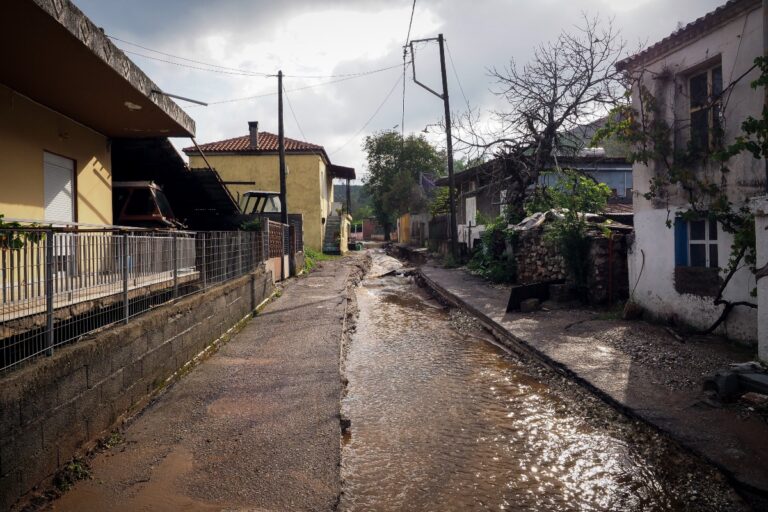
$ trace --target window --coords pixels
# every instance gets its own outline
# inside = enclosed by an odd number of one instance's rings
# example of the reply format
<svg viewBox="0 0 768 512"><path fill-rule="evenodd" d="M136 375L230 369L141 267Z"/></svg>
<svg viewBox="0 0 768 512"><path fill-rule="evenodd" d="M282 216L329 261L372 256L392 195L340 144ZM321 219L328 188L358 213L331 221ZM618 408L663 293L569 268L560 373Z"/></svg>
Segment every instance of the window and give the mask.
<svg viewBox="0 0 768 512"><path fill-rule="evenodd" d="M705 153L714 148L717 142L720 125L720 101L719 97L722 92L722 67L718 65L690 76L689 82L690 116L690 140L692 149L698 153Z"/></svg>
<svg viewBox="0 0 768 512"><path fill-rule="evenodd" d="M708 219L702 219L690 221L686 221L678 217L675 222L675 251L676 267L698 267L719 268L718 253L718 231L716 222Z"/></svg>
<svg viewBox="0 0 768 512"><path fill-rule="evenodd" d="M43 166L44 220L49 221L75 222L75 164L73 160L50 153L43 152Z"/></svg>

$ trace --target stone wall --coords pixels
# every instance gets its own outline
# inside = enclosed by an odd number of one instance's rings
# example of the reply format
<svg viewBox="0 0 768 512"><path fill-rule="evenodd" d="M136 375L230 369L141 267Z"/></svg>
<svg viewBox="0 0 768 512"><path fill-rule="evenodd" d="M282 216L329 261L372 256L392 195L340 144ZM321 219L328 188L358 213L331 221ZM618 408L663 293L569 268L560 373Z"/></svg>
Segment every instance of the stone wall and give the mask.
<svg viewBox="0 0 768 512"><path fill-rule="evenodd" d="M255 309L272 291L272 277L263 268L251 274L147 312L125 324L103 330L56 351L52 357L42 358L0 377L0 509L7 510L21 496L33 489L73 457L81 453L129 415L144 405L152 394L162 388L168 378Z"/></svg>
<svg viewBox="0 0 768 512"><path fill-rule="evenodd" d="M513 250L515 257L517 272L517 283L522 284L529 284L547 281L566 279L565 263L563 258L554 247L543 241L543 229L533 229L526 231L520 231L515 241Z"/></svg>
<svg viewBox="0 0 768 512"><path fill-rule="evenodd" d="M628 280L627 249L626 234L614 233L608 238L596 232L591 238L589 259L590 263L587 286L587 297L590 303L599 304L627 298L629 285ZM564 279L569 279L563 256L559 254L557 249L544 241L542 229L534 229L519 232L513 248L517 269L517 284L529 284Z"/></svg>

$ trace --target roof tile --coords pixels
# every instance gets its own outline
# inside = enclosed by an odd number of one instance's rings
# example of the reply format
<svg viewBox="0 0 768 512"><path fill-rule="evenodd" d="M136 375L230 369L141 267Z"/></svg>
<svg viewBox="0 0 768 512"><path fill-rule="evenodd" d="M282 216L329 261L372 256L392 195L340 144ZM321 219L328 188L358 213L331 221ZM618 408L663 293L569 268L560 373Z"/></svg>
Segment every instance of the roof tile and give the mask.
<svg viewBox="0 0 768 512"><path fill-rule="evenodd" d="M636 54L630 56L617 63L617 68L621 70L632 69L639 65L653 60L680 46L692 41L721 24L761 5L761 0L729 0L717 8L682 27L663 39Z"/></svg>
<svg viewBox="0 0 768 512"><path fill-rule="evenodd" d="M250 137L247 135L198 145L203 152L209 153L224 152L252 152L254 151L250 146ZM297 140L285 137L285 148L286 152L324 152L323 146ZM278 152L278 136L268 132L258 132L258 147L255 151L271 152ZM195 154L199 151L193 146L182 149L186 154Z"/></svg>

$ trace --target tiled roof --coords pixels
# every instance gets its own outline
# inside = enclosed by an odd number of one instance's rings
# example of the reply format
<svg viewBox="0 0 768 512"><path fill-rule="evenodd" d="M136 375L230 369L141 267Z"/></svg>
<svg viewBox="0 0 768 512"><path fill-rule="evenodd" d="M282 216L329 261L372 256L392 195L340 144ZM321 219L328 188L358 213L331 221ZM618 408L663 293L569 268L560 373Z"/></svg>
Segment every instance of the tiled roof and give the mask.
<svg viewBox="0 0 768 512"><path fill-rule="evenodd" d="M617 63L617 69L622 70L632 69L644 62L652 61L677 48L696 39L705 33L734 18L761 6L761 0L729 0L721 6L679 29L660 41L650 46L644 50Z"/></svg>
<svg viewBox="0 0 768 512"><path fill-rule="evenodd" d="M229 153L246 152L250 153L255 151L272 152L278 152L278 139L277 135L267 132L258 132L258 146L255 150L250 147L250 139L249 135L242 136L215 142L199 144L200 149L206 153L224 152ZM285 148L286 152L315 152L325 154L323 146L297 140L285 137ZM198 150L193 146L182 149L187 154L198 154Z"/></svg>

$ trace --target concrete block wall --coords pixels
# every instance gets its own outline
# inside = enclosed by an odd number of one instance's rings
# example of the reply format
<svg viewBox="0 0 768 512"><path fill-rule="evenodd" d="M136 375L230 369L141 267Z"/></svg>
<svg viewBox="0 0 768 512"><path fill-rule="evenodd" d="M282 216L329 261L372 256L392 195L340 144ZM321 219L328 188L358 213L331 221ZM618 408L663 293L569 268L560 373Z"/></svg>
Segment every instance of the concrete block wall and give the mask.
<svg viewBox="0 0 768 512"><path fill-rule="evenodd" d="M123 418L139 409L155 391L161 388L169 377L247 315L272 292L273 284L268 271L262 270L158 308L134 318L128 324L111 327L56 351L52 357L41 358L0 378L0 510L7 510L21 497L121 422Z"/></svg>

